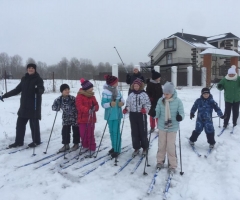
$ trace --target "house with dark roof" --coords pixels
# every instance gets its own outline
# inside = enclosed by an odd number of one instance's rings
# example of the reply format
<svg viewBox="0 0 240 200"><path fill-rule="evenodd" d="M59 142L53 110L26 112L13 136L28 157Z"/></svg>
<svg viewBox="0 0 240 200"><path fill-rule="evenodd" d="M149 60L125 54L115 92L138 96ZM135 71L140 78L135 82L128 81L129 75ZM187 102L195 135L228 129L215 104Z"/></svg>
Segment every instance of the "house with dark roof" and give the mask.
<svg viewBox="0 0 240 200"><path fill-rule="evenodd" d="M184 70L187 67L191 65L195 71L200 71L201 67L203 67L203 59L200 53L209 48L216 49L223 49L233 51L235 51L240 54L240 48L238 44L240 38L231 33L227 33L213 36L203 36L184 33L176 32L178 33L173 34L166 38L160 40L154 48L150 52L148 55L151 60L151 66L159 65L162 71L169 69L172 66L176 66L180 69ZM212 56L212 79L219 79L226 75L226 71L230 66L230 58L222 57L224 58ZM240 61L239 64L240 67Z"/></svg>

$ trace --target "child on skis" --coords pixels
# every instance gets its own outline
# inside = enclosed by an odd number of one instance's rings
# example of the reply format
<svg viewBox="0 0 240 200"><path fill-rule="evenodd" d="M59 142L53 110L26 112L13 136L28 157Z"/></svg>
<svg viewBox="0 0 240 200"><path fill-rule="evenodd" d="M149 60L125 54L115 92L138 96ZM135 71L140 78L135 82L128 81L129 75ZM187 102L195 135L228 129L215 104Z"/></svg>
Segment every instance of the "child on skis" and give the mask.
<svg viewBox="0 0 240 200"><path fill-rule="evenodd" d="M151 129L150 132L153 132L155 129L155 124L157 124L157 118L154 118L156 114L155 108L156 108L157 103L160 97L161 98L163 94L163 92L162 87L160 82L161 76L162 75L154 70L152 70L152 77L148 83L147 82L146 92L148 95L150 99L151 103L151 108L148 114L150 115L150 125Z"/></svg>
<svg viewBox="0 0 240 200"><path fill-rule="evenodd" d="M139 149L143 147L142 156L146 156L149 143L148 144L147 131L147 118L146 114L150 109L151 105L150 100L147 94L145 93L144 88L144 84L141 79L136 78L130 88L132 92L129 95L127 99L126 107L123 111L124 115L125 114L129 111L129 115L131 127L132 144L134 149L135 149L132 155L134 157L139 153Z"/></svg>
<svg viewBox="0 0 240 200"><path fill-rule="evenodd" d="M213 108L217 114L221 119L225 118L221 110L213 99L213 97L210 93L210 92L209 88L203 88L201 91L201 96L194 103L194 104L191 109L190 114L190 119L194 118L195 117L194 113L198 110L197 118L196 123L195 130L193 131L191 136L189 140L189 144L193 146L195 141L196 142L198 137L204 129L206 133L207 139L209 144L209 148L214 148L214 144L216 143L214 137L215 133L214 132L214 128L212 120L212 116Z"/></svg>
<svg viewBox="0 0 240 200"><path fill-rule="evenodd" d="M163 92L164 96L158 100L156 108L156 114L155 118L158 118L159 139L158 143L157 164L156 168L162 168L164 165L166 152L168 157L169 165L169 172L174 173L177 167L177 159L175 146L176 134L179 128L179 122L183 120L184 116L184 111L182 101L177 97L177 93L172 82L166 82L163 87Z"/></svg>
<svg viewBox="0 0 240 200"><path fill-rule="evenodd" d="M82 79L80 79L80 80L82 88L81 87L79 91L76 98L76 105L78 113L78 120L79 130L83 148L86 149L90 150L90 152L95 152L96 148L95 137L94 139L94 134L96 119L96 111L100 110L99 109L99 106L94 95L93 89L93 85L90 81Z"/></svg>
<svg viewBox="0 0 240 200"><path fill-rule="evenodd" d="M109 152L112 158L115 158L120 154L121 150L120 126L122 117L122 111L121 107L123 106L125 101L124 100L120 92L117 87L118 85L118 78L114 76L108 75L107 75L103 77L106 79L106 83L103 87L102 99L101 104L102 106L105 110L104 119L108 121L107 122L109 129L112 147L112 148Z"/></svg>
<svg viewBox="0 0 240 200"><path fill-rule="evenodd" d="M70 95L69 96L70 90L70 89L68 85L67 84L63 84L60 86L60 90L62 94L61 96L54 100L54 102L52 106L52 110L54 111L58 111L61 109L63 110L62 119L63 119L62 124L63 125L62 130L62 144L64 144L64 146L58 150L60 151L58 152L63 152L70 149L70 151L74 151L78 149L80 140L78 124L77 123L77 110L75 104L75 97ZM70 140L71 125L72 126L73 136L73 141L74 145L71 148L71 150L69 146Z"/></svg>

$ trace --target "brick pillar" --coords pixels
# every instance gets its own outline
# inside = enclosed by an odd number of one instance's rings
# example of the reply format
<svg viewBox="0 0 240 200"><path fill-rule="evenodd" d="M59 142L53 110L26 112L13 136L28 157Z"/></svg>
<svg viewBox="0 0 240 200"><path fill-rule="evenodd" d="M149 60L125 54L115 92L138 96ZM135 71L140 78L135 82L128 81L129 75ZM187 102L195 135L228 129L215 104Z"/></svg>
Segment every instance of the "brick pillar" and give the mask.
<svg viewBox="0 0 240 200"><path fill-rule="evenodd" d="M238 75L238 57L231 57L231 66L234 65L236 66L236 72Z"/></svg>
<svg viewBox="0 0 240 200"><path fill-rule="evenodd" d="M203 62L203 66L206 67L206 87L209 87L211 84L211 71L212 59L212 55L210 54L206 54L205 56L204 54Z"/></svg>

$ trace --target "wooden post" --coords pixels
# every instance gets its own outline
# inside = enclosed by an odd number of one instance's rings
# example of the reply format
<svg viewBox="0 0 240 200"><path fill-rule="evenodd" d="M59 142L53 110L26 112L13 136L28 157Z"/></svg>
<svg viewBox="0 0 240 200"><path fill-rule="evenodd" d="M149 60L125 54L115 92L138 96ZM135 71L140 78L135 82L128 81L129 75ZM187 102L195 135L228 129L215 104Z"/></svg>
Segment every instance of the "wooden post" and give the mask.
<svg viewBox="0 0 240 200"><path fill-rule="evenodd" d="M211 84L211 71L212 59L212 55L210 54L205 54L203 60L203 64L205 68L206 66L206 87L209 87Z"/></svg>
<svg viewBox="0 0 240 200"><path fill-rule="evenodd" d="M236 67L236 72L238 75L238 57L231 57L231 61L230 59L231 65L235 65Z"/></svg>

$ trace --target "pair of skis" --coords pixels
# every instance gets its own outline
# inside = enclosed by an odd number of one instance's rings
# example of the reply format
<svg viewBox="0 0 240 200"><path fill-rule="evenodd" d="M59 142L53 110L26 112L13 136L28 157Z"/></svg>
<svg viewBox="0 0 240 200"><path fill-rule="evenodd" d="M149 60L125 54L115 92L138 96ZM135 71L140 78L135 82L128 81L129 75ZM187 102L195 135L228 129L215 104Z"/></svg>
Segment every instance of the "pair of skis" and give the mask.
<svg viewBox="0 0 240 200"><path fill-rule="evenodd" d="M163 193L163 199L165 200L167 199L167 195L170 187L171 185L171 181L173 177L173 173L172 172L168 172L168 176L165 186ZM161 169L162 168L157 168L154 174L149 187L147 193L149 195L150 195L155 185L157 176L158 176L158 174Z"/></svg>
<svg viewBox="0 0 240 200"><path fill-rule="evenodd" d="M226 128L223 128L217 136L219 137L225 132ZM230 132L230 134L233 134L234 132L234 128L233 126Z"/></svg>
<svg viewBox="0 0 240 200"><path fill-rule="evenodd" d="M194 153L199 157L201 157L201 154L199 153L194 145L191 145L189 144ZM209 158L208 157L212 152L213 148L208 148L208 149L205 155L204 156L205 158Z"/></svg>

